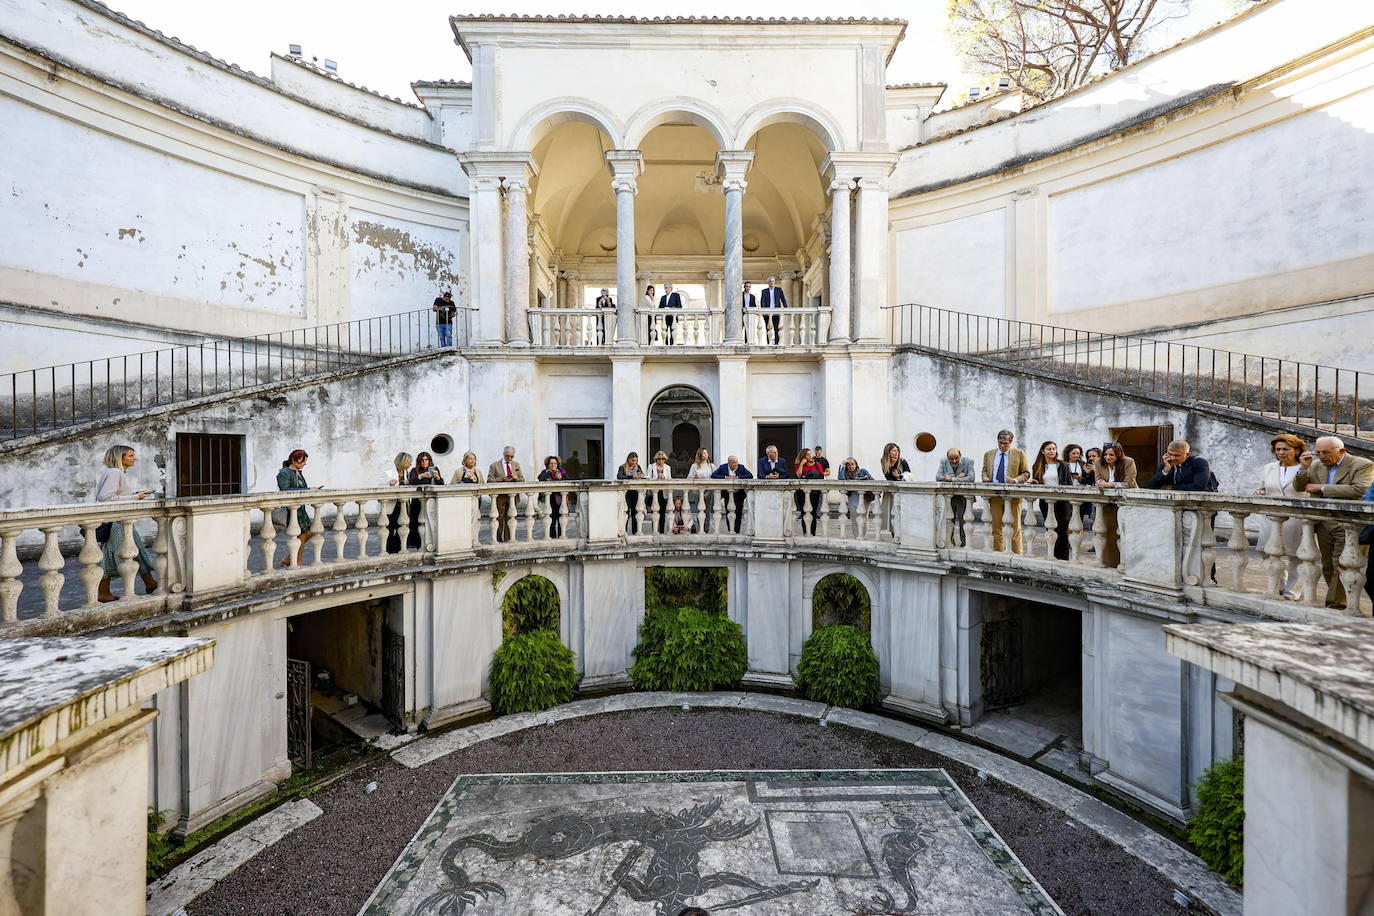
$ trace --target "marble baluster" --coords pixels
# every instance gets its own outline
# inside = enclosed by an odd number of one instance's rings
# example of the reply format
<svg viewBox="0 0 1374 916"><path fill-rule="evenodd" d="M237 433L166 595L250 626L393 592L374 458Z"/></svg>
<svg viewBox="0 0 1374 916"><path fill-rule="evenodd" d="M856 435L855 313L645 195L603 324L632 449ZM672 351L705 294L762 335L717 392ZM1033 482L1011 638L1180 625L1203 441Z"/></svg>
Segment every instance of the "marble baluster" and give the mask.
<svg viewBox="0 0 1374 916"><path fill-rule="evenodd" d="M1347 523L1342 525L1345 536L1343 548L1336 558L1337 571L1347 596L1347 610L1350 614L1360 615L1360 600L1363 593L1364 575L1366 564L1365 557L1358 544L1359 533L1365 525L1358 523L1353 524Z"/></svg>
<svg viewBox="0 0 1374 916"><path fill-rule="evenodd" d="M1070 553L1070 563L1079 563L1082 538L1084 534L1082 522L1082 509L1086 503L1075 500L1070 502L1070 516L1068 522L1068 542Z"/></svg>
<svg viewBox="0 0 1374 916"><path fill-rule="evenodd" d="M547 493L529 493L527 497L526 535L525 540L530 541L537 539L548 539L551 526L551 511Z"/></svg>
<svg viewBox="0 0 1374 916"><path fill-rule="evenodd" d="M44 601L43 617L52 617L59 613L60 594L65 578L61 571L64 565L64 559L61 554L59 543L59 535L63 526L43 527L44 546L38 561L38 568L43 571L39 579L39 585ZM133 596L132 576L125 576L126 596ZM132 540L126 529L126 544L131 544Z"/></svg>
<svg viewBox="0 0 1374 916"><path fill-rule="evenodd" d="M1058 538L1059 522L1056 511L1056 499L1045 500L1044 525L1045 554L1047 559L1055 560L1054 549Z"/></svg>
<svg viewBox="0 0 1374 916"><path fill-rule="evenodd" d="M1104 503L1098 503L1091 529L1093 534L1095 565L1103 567L1105 560L1106 548L1108 540L1107 533L1108 529L1105 509L1108 504ZM1118 519L1117 543L1119 548L1121 541L1121 533Z"/></svg>
<svg viewBox="0 0 1374 916"><path fill-rule="evenodd" d="M1267 581L1265 592L1268 596L1279 597L1287 565L1285 561L1285 547L1282 536L1282 529L1285 518L1279 514L1265 516L1269 523L1268 537L1262 547L1262 551L1265 557L1263 564ZM1245 591L1239 573L1234 582L1235 591Z"/></svg>
<svg viewBox="0 0 1374 916"><path fill-rule="evenodd" d="M19 531L6 531L0 534L0 621L9 622L17 621L17 602L24 585L18 580L24 570L17 556L16 543Z"/></svg>
<svg viewBox="0 0 1374 916"><path fill-rule="evenodd" d="M1315 520L1304 517L1301 521L1302 532L1297 554L1303 573L1303 594L1302 603L1313 608L1321 605L1319 594L1319 586L1322 581L1322 572L1320 562L1320 552L1315 533Z"/></svg>
<svg viewBox="0 0 1374 916"><path fill-rule="evenodd" d="M136 596L134 582L138 574L139 568L137 561L138 552L134 537L136 519L123 519L114 523L123 525L123 541L119 550L121 561L117 567L120 573L124 586L123 597L127 599ZM42 568L42 560L39 567ZM54 551L56 546L54 542Z"/></svg>
<svg viewBox="0 0 1374 916"><path fill-rule="evenodd" d="M263 516L260 531L260 541L259 548L264 564L265 572L271 572L275 566L276 537L276 530L271 517L273 509L266 507L262 509Z"/></svg>
<svg viewBox="0 0 1374 916"><path fill-rule="evenodd" d="M1232 528L1227 544L1232 556L1231 575L1231 586L1234 591L1243 592L1245 571L1250 561L1249 552L1249 539L1245 529L1245 523L1249 513L1232 510L1230 514L1232 521Z"/></svg>
<svg viewBox="0 0 1374 916"><path fill-rule="evenodd" d="M335 516L331 528L335 554L334 563L342 562L346 556L346 547L348 535L348 527L345 510L347 503L343 501L333 502L335 509Z"/></svg>
<svg viewBox="0 0 1374 916"><path fill-rule="evenodd" d="M399 508L398 519L398 526L399 554L403 555L409 553L411 549L408 544L410 519L410 499L403 498L396 501Z"/></svg>
<svg viewBox="0 0 1374 916"><path fill-rule="evenodd" d="M1212 523L1212 513L1205 511L1199 510L1196 515L1198 527L1201 534L1201 548L1200 552L1201 562L1198 575L1199 584L1205 587L1211 585L1216 562L1216 538Z"/></svg>
<svg viewBox="0 0 1374 916"><path fill-rule="evenodd" d="M312 505L312 520L309 530L312 536L308 543L310 551L310 559L308 565L322 565L322 553L324 545L323 538L324 531L321 511L322 503Z"/></svg>
<svg viewBox="0 0 1374 916"><path fill-rule="evenodd" d="M161 596L169 595L169 570L170 566L169 559L172 537L172 519L170 515L164 514L156 519L157 529L153 547L154 563L154 574L158 584L152 593Z"/></svg>
<svg viewBox="0 0 1374 916"><path fill-rule="evenodd" d="M1002 501L1003 529L1003 553L1013 554L1015 522L1021 522L1023 533L1026 527L1017 516L1023 512L1025 501L1021 501L1019 507L1016 500L1005 496Z"/></svg>
<svg viewBox="0 0 1374 916"><path fill-rule="evenodd" d="M93 608L98 606L99 583L104 576L104 572L100 565L102 560L102 551L99 543L96 539L96 529L100 522L82 522L83 544L77 558L81 566L78 574L86 594L85 608Z"/></svg>

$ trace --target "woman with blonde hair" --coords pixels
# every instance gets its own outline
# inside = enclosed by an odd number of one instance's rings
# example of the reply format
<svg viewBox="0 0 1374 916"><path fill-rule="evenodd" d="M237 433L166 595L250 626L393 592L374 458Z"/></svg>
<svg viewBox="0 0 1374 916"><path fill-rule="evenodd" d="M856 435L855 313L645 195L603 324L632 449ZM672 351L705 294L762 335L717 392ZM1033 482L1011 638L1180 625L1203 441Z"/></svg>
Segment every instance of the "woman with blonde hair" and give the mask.
<svg viewBox="0 0 1374 916"><path fill-rule="evenodd" d="M1259 485L1253 495L1278 498L1296 498L1300 496L1295 483L1296 476L1302 469L1298 459L1307 449L1306 442L1295 435L1285 433L1275 436L1269 444L1275 460L1267 463L1261 468ZM1283 598L1296 601L1302 599L1298 586L1301 573L1297 554L1302 538L1302 524L1298 519L1290 518L1282 523L1281 538L1287 570L1280 593ZM1272 524L1266 517L1260 516L1258 548L1262 554L1271 536Z"/></svg>
<svg viewBox="0 0 1374 916"><path fill-rule="evenodd" d="M1095 484L1100 490L1109 489L1137 488L1137 474L1135 461L1126 455L1123 446L1118 442L1111 442L1104 445L1094 467ZM1100 506L1105 527L1105 544L1100 558L1103 566L1115 567L1120 564L1119 541L1119 531L1117 523L1117 506L1111 503Z"/></svg>
<svg viewBox="0 0 1374 916"><path fill-rule="evenodd" d="M151 496L151 490L133 491L125 472L137 462L136 450L129 445L115 445L108 449L103 458L104 469L98 481L93 499L96 503L142 500ZM102 523L96 530L96 538L101 547L101 568L104 574L99 584L98 601L107 602L118 600L111 590L111 580L121 576L118 566L122 559L120 552L124 542L125 527L120 521ZM153 573L153 558L146 548L136 527L130 526L136 551L134 559L138 566L138 573L149 595L159 587Z"/></svg>
<svg viewBox="0 0 1374 916"><path fill-rule="evenodd" d="M895 443L890 442L883 447L882 456L880 463L880 468L884 478L890 481L900 481L904 479L903 475L910 472L910 468L907 462L901 458L900 447Z"/></svg>
<svg viewBox="0 0 1374 916"><path fill-rule="evenodd" d="M453 483L462 484L479 484L483 482L481 472L477 465L477 457L474 453L469 451L463 455L461 468L457 478Z"/></svg>
<svg viewBox="0 0 1374 916"><path fill-rule="evenodd" d="M696 451L693 463L688 470L688 479L707 480L711 478L715 468L707 448L703 447ZM712 520L714 509L714 492L710 490L698 490L694 489L688 491L688 501L695 513L698 501L703 501L705 514L703 531L709 533L712 529ZM704 502L701 495L704 491Z"/></svg>
<svg viewBox="0 0 1374 916"><path fill-rule="evenodd" d="M411 482L415 459L410 453L402 451L396 454L393 460L394 469L382 474L382 486L404 486ZM387 535L384 549L389 555L401 552L401 541L399 532L402 501L398 499L387 512ZM418 499L408 500L409 521L408 519L407 544L411 549L416 549L420 546L418 514L422 506Z"/></svg>

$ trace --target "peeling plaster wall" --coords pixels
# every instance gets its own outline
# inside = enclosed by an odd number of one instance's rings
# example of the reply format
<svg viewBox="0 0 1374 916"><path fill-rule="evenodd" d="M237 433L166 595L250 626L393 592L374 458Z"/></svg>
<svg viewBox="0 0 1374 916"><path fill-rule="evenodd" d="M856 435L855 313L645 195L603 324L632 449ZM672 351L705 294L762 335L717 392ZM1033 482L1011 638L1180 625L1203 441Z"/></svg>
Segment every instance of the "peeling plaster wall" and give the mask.
<svg viewBox="0 0 1374 916"><path fill-rule="evenodd" d="M441 289L452 288L456 302L466 302L466 279L461 268L462 253L468 249L466 228L448 228L395 219L354 208L350 213L347 242L350 259L352 318L363 318L428 307Z"/></svg>

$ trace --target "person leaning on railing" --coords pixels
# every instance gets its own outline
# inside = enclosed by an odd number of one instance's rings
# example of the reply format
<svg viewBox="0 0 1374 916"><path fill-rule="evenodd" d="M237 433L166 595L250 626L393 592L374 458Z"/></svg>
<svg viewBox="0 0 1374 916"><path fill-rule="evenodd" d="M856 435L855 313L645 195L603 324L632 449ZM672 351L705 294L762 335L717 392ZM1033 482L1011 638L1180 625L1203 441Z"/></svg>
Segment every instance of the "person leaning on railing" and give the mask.
<svg viewBox="0 0 1374 916"><path fill-rule="evenodd" d="M953 483L973 483L975 479L973 462L972 458L964 458L959 448L950 448L940 462L935 477L936 482ZM951 496L951 508L954 524L954 537L959 547L966 547L966 537L965 520L968 502L966 496Z"/></svg>
<svg viewBox="0 0 1374 916"><path fill-rule="evenodd" d="M797 479L821 480L824 476L823 469L815 459L810 448L802 448L795 458L793 465L793 476ZM815 535L821 494L820 488L812 488L809 494L809 503L811 511L809 529L811 535ZM794 494L794 503L804 528L807 522L805 509L808 499L799 488Z"/></svg>
<svg viewBox="0 0 1374 916"><path fill-rule="evenodd" d="M398 452L393 461L393 469L383 472L379 480L379 486L403 486L409 484L415 472L413 468L416 459L408 452ZM384 548L387 554L395 554L401 552L401 541L399 532L402 500L397 499L387 514L386 528L387 532ZM420 508L420 500L408 500L407 508L409 513L407 544L411 549L416 549L421 545L418 530L418 512Z"/></svg>
<svg viewBox="0 0 1374 916"><path fill-rule="evenodd" d="M626 489L625 498L627 509L627 521L626 530L628 534L637 534L639 530L638 509L640 491L631 487ZM627 454L625 462L617 469L616 478L620 480L639 480L644 478L643 470L639 464L638 452L632 451Z"/></svg>
<svg viewBox="0 0 1374 916"><path fill-rule="evenodd" d="M694 461L688 471L688 478L701 480L710 479L715 468L711 460L709 450L703 447L697 450ZM699 500L704 504L704 530L707 534L712 531L715 500L715 495L713 491L707 490L701 492L692 489L688 494L689 503L695 506Z"/></svg>
<svg viewBox="0 0 1374 916"><path fill-rule="evenodd" d="M1099 490L1137 488L1137 474L1135 461L1126 455L1120 442L1110 442L1103 445L1100 457L1094 465L1094 481ZM1104 529L1104 545L1100 559L1103 567L1115 567L1120 564L1119 531L1117 524L1117 506L1111 502L1100 507Z"/></svg>
<svg viewBox="0 0 1374 916"><path fill-rule="evenodd" d="M303 470L309 455L302 449L295 449L290 453L277 474L277 483L279 491L300 490L310 489L303 474ZM311 527L313 518L303 505L296 508L296 516L300 532L298 536L298 545L293 554L288 544L286 556L279 565L286 567L301 565L304 544L312 537ZM282 514L282 528L289 520L289 516ZM277 523L274 517L273 524Z"/></svg>
<svg viewBox="0 0 1374 916"><path fill-rule="evenodd" d="M1270 447L1275 460L1265 464L1261 470L1259 485L1253 495L1275 498L1295 498L1300 494L1295 479L1303 469L1298 459L1306 450L1306 443L1298 437L1290 434L1281 434L1271 439ZM1283 521L1280 534L1288 569L1281 590L1282 597L1289 600L1301 600L1302 595L1298 585L1301 575L1301 567L1296 556L1302 540L1302 521L1296 518L1290 518ZM1259 546L1262 552L1271 535L1272 524L1266 516L1261 516L1259 523Z"/></svg>
<svg viewBox="0 0 1374 916"><path fill-rule="evenodd" d="M849 457L843 461L837 475L837 479L842 480L871 481L875 479L867 469L860 467L855 458ZM856 520L859 528L858 536L863 537L867 535L867 513L860 513L859 509L861 496L860 492L856 490L850 490L845 494L851 520ZM866 504L874 499L874 493L865 490L862 494L862 499Z"/></svg>
<svg viewBox="0 0 1374 916"><path fill-rule="evenodd" d="M725 463L720 465L710 476L714 479L751 479L754 475L742 464L735 455L730 455ZM745 489L736 489L734 493L734 521L733 532L737 534L741 531L744 503L746 493ZM728 500L730 496L730 491L722 491L722 498ZM728 512L725 519L729 527Z"/></svg>
<svg viewBox="0 0 1374 916"><path fill-rule="evenodd" d="M1069 486L1073 484L1068 463L1060 459L1057 444L1051 440L1042 443L1032 467L1030 483L1053 486ZM1070 553L1068 535L1068 529L1071 516L1071 504L1064 500L1055 500L1052 509L1056 522L1056 536L1053 552L1055 559L1068 560ZM1038 503L1042 516L1047 520L1051 509L1046 500L1041 499Z"/></svg>
<svg viewBox="0 0 1374 916"><path fill-rule="evenodd" d="M134 466L138 456L133 448L126 445L115 445L107 450L104 457L104 468L97 484L93 500L97 503L142 500L150 496L152 492L147 490L133 491L125 472ZM105 522L96 528L96 537L101 547L101 568L104 574L99 584L99 602L111 602L119 599L111 592L111 580L121 576L118 567L122 559L120 553L124 540L124 525L121 521ZM153 593L159 584L153 574L153 559L144 545L136 527L130 526L136 551L135 561L138 565L138 572L148 594Z"/></svg>
<svg viewBox="0 0 1374 916"><path fill-rule="evenodd" d="M565 480L568 476L562 465L560 456L550 455L545 458L544 467L537 476L537 480L541 482L556 482ZM550 506L550 525L549 536L556 538L562 536L561 513L563 501L563 495L557 492L548 495L548 502ZM545 494L541 494L539 498L543 502Z"/></svg>
<svg viewBox="0 0 1374 916"><path fill-rule="evenodd" d="M1322 436L1314 442L1315 456L1307 451L1298 459L1302 468L1294 480L1298 491L1312 498L1359 500L1374 482L1374 462L1348 453L1342 440L1333 436ZM1344 551L1346 529L1338 522L1320 522L1314 527L1321 556L1323 576L1327 583L1326 608L1345 609L1347 597L1336 566L1336 558Z"/></svg>
<svg viewBox="0 0 1374 916"><path fill-rule="evenodd" d="M1010 430L1002 429L997 434L997 446L983 455L982 477L984 483L1009 484L1020 484L1030 480L1030 468L1024 450L1011 447L1015 436ZM1002 552L1005 544L1003 529L1005 504L1002 497L987 497L995 552ZM1013 498L1009 501L1012 514L1012 552L1019 555L1024 552L1021 518L1022 502L1020 498Z"/></svg>
<svg viewBox="0 0 1374 916"><path fill-rule="evenodd" d="M452 482L456 484L479 484L483 483L482 473L477 466L477 457L474 453L469 451L463 455L460 470L456 479Z"/></svg>

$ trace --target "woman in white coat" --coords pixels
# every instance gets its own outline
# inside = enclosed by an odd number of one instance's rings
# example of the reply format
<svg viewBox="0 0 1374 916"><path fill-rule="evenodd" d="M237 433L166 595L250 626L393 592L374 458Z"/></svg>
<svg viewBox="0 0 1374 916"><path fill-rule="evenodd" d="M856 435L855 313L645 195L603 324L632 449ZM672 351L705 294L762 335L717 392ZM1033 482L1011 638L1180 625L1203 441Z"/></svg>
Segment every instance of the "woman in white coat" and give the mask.
<svg viewBox="0 0 1374 916"><path fill-rule="evenodd" d="M1276 459L1264 465L1261 471L1260 484L1253 495L1281 498L1295 498L1299 496L1295 484L1296 477L1301 468L1298 459L1306 449L1305 441L1291 434L1279 434L1271 440L1271 451ZM1301 596L1297 589L1300 573L1300 565L1297 554L1302 538L1302 523L1296 519L1288 519L1283 522L1281 535L1287 567L1287 571L1281 591L1283 597L1290 600L1300 600ZM1258 547L1262 554L1272 532L1272 523L1261 517Z"/></svg>

